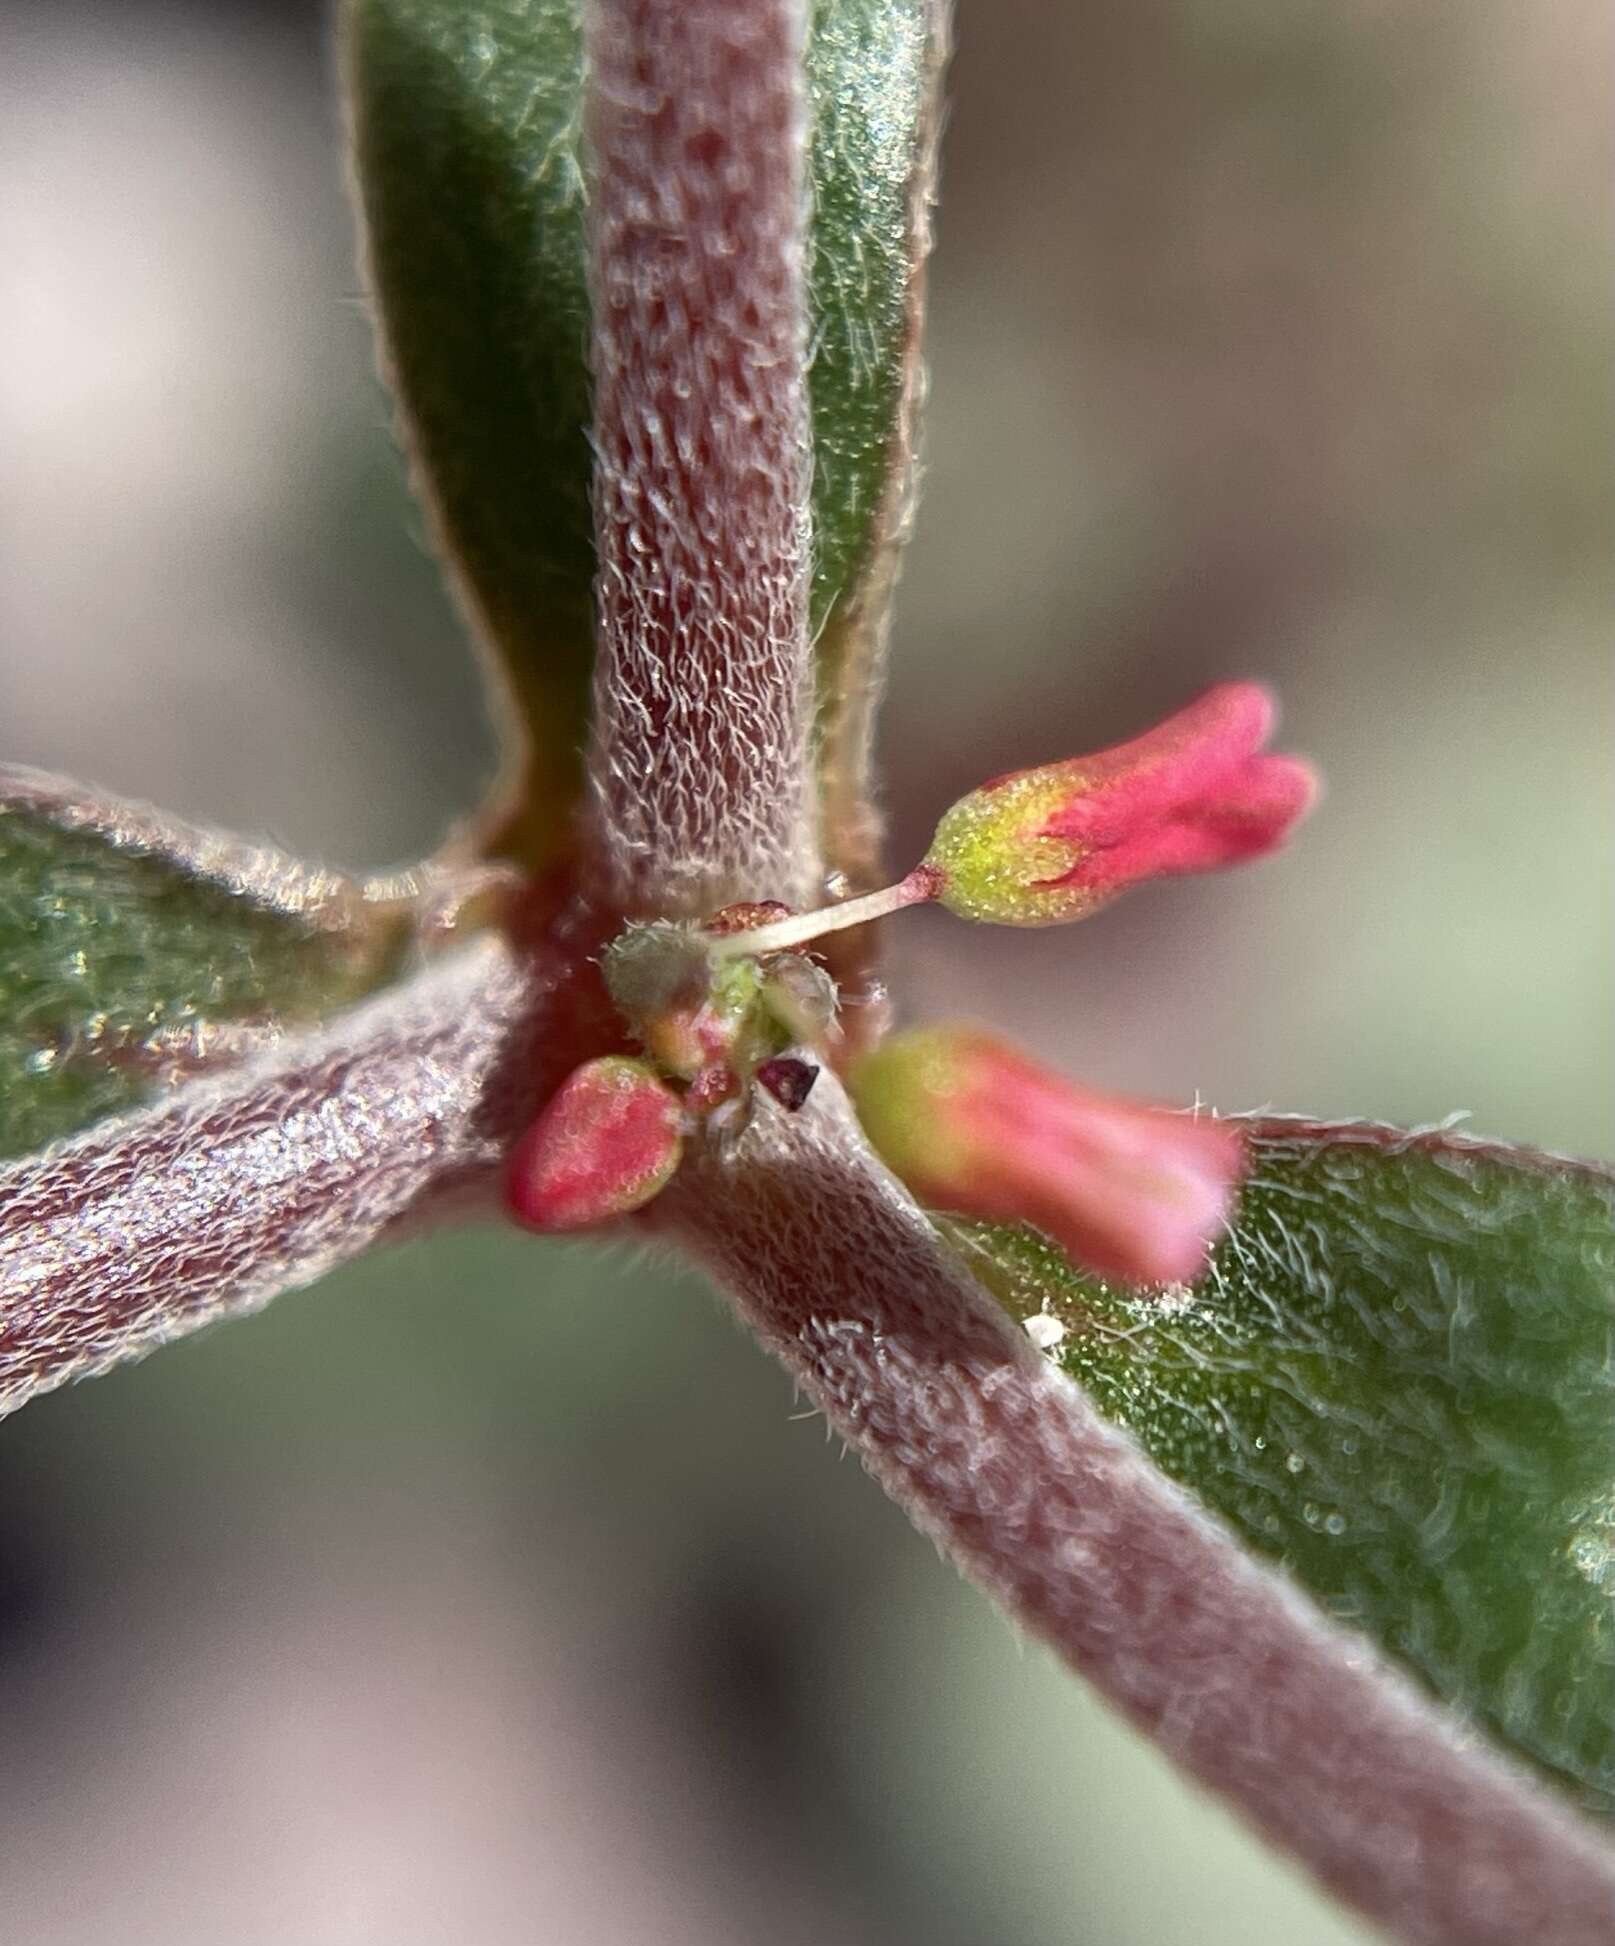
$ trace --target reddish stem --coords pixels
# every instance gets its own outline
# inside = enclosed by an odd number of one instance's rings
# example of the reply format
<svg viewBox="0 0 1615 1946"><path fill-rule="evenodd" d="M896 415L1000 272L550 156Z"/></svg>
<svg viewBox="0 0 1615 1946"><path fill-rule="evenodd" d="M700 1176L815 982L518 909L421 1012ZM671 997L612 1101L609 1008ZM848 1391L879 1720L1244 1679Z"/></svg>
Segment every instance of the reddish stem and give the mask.
<svg viewBox="0 0 1615 1946"><path fill-rule="evenodd" d="M597 0L589 13L592 285L599 647L591 760L596 839L610 889L628 910L698 914L742 897L808 904L818 887L811 779L808 599L810 454L805 387L804 183L805 120L800 10L784 0Z"/></svg>
<svg viewBox="0 0 1615 1946"><path fill-rule="evenodd" d="M1605 1946L1615 1935L1615 1853L1528 1777L1465 1736L1360 1638L1326 1621L1280 1572L1254 1561L1043 1360L950 1254L903 1189L870 1158L833 1077L827 1075L799 1115L761 1105L744 1137L696 1156L654 1209L735 1293L738 1309L897 1501L981 1583L1184 1765L1363 1912L1411 1940L1466 1946Z"/></svg>
<svg viewBox="0 0 1615 1946"><path fill-rule="evenodd" d="M282 1291L308 1284L426 1206L485 1183L536 1105L545 1080L533 1052L554 1041L568 993L555 960L520 961L491 936L311 1034L209 1082L194 1082L147 1109L99 1123L73 1140L0 1169L0 1415L69 1380L98 1372L224 1316L255 1308Z"/></svg>

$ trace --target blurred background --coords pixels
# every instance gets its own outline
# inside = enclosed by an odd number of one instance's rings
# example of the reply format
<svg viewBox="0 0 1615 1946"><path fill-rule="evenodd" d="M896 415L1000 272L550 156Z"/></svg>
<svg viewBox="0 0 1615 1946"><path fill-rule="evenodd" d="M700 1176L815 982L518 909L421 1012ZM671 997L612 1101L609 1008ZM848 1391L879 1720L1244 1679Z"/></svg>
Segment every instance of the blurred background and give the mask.
<svg viewBox="0 0 1615 1946"><path fill-rule="evenodd" d="M924 913L891 929L894 983L912 1010L998 1018L1077 1075L1150 1095L1419 1121L1466 1109L1479 1129L1582 1152L1615 1148L1609 953L1612 408L1607 266L1612 20L1598 1L1294 5L1292 0L963 0L934 279L926 495L904 583L884 741L895 860L917 854L940 807L988 774L1127 736L1225 674L1271 678L1331 795L1291 853L1238 877L1159 888L1070 933L979 934ZM693 1279L629 1256L550 1249L488 1229L393 1250L267 1312L33 1408L0 1431L0 1899L7 1946L775 1946L1215 1946L1224 1941L1340 1946L1364 1936L1167 1768L938 1562ZM323 5L6 0L0 40L0 750L358 867L416 857L477 799L493 749L470 667L402 486L359 294Z"/></svg>

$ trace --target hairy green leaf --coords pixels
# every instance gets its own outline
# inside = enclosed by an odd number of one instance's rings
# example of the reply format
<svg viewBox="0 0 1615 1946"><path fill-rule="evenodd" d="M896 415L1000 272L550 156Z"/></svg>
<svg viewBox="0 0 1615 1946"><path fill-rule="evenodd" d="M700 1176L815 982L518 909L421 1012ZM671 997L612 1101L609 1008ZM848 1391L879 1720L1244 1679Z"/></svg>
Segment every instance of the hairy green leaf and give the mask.
<svg viewBox="0 0 1615 1946"><path fill-rule="evenodd" d="M1046 1314L1039 1342L1064 1332L1049 1354L1176 1479L1234 1527L1255 1552L1280 1560L1332 1616L1367 1631L1436 1693L1600 1813L1615 1810L1615 1183L1591 1169L1453 1139L1271 1122L1252 1125L1252 1169L1233 1230L1192 1292L1132 1293L1088 1278L1037 1232L950 1221L947 1227L983 1279L1018 1317Z"/></svg>
<svg viewBox="0 0 1615 1946"><path fill-rule="evenodd" d="M274 1040L287 1027L313 1021L381 984L393 972L412 934L412 909L403 899L367 901L360 888L335 875L309 871L273 852L161 822L137 807L93 802L59 781L13 770L0 775L0 1157L27 1153L137 1102L190 1073L238 1058Z"/></svg>
<svg viewBox="0 0 1615 1946"><path fill-rule="evenodd" d="M807 62L813 125L811 156L813 186L811 415L814 441L813 504L815 563L812 614L816 634L825 843L832 862L858 880L873 871L878 833L866 793L872 723L896 564L911 492L913 412L919 372L921 275L927 246L945 16L942 0L817 0Z"/></svg>
<svg viewBox="0 0 1615 1946"><path fill-rule="evenodd" d="M577 788L593 632L582 36L580 0L349 0L348 60L358 172L389 374L402 403L422 489L467 602L499 656L532 749L526 802L507 841L531 859L552 851ZM819 0L812 10L806 79L811 109L810 370L815 548L812 617L820 633L827 795L846 800L840 823L859 819L873 664L907 492L910 400L918 339L918 274L925 236L940 11L936 0Z"/></svg>
<svg viewBox="0 0 1615 1946"><path fill-rule="evenodd" d="M517 845L539 857L562 835L565 810L576 794L592 645L588 334L581 140L583 65L580 7L572 0L353 0L349 15L348 63L358 172L386 364L404 410L418 480L465 600L499 658L532 751Z"/></svg>

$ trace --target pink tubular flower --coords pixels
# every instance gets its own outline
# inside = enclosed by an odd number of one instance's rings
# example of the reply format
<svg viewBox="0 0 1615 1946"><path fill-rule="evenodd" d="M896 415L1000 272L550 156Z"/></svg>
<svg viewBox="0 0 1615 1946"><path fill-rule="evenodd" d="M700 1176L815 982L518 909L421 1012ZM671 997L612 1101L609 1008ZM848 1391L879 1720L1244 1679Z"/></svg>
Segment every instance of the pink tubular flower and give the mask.
<svg viewBox="0 0 1615 1946"><path fill-rule="evenodd" d="M1279 846L1314 800L1313 772L1299 759L1262 752L1276 718L1272 697L1257 683L1219 685L1148 733L1105 751L999 777L957 802L942 819L923 867L941 875L935 897L962 917L1008 924L1042 925L1080 918L1131 885L1150 877L1211 870L1255 858Z"/></svg>
<svg viewBox="0 0 1615 1946"><path fill-rule="evenodd" d="M931 1207L992 1220L1025 1222L1046 1231L1080 1264L1103 1277L1144 1286L1192 1281L1204 1270L1211 1245L1227 1221L1244 1165L1244 1141L1234 1126L1078 1088L984 1032L969 1028L933 1028L900 1034L854 1069L853 1088L866 1131L890 1167Z"/></svg>
<svg viewBox="0 0 1615 1946"><path fill-rule="evenodd" d="M659 1192L676 1168L682 1151L680 1099L643 1061L612 1055L587 1062L570 1075L514 1149L506 1177L506 1208L524 1226L547 1234L593 1228L641 1207Z"/></svg>

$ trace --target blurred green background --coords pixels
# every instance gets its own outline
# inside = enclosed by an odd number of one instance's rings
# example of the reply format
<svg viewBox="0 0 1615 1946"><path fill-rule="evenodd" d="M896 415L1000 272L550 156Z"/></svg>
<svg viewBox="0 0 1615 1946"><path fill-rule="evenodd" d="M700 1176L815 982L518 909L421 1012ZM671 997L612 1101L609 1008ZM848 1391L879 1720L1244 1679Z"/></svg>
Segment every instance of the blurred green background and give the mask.
<svg viewBox="0 0 1615 1946"><path fill-rule="evenodd" d="M916 856L940 807L987 774L1126 736L1225 674L1270 677L1331 795L1293 851L1240 877L1158 888L1069 933L978 933L927 913L892 928L892 981L908 1010L996 1018L1085 1079L1164 1097L1420 1120L1467 1108L1479 1129L1579 1151L1615 1150L1609 941L1611 369L1605 274L1612 26L1606 8L1215 0L966 1L960 16L933 298L926 492L903 590L884 740L896 862ZM550 1946L843 1942L848 1946L1339 1946L1362 1935L1167 1769L936 1560L693 1279L629 1254L550 1249L488 1230L393 1249L270 1311L31 1409L0 1432L0 1894L8 1946ZM476 800L493 748L470 667L402 488L358 289L323 8L14 0L0 20L0 749L354 866L415 857Z"/></svg>

